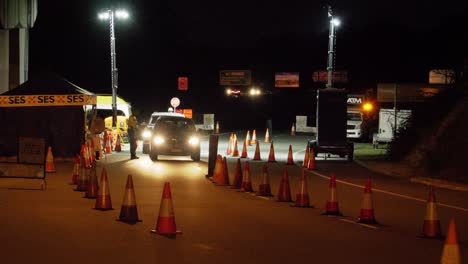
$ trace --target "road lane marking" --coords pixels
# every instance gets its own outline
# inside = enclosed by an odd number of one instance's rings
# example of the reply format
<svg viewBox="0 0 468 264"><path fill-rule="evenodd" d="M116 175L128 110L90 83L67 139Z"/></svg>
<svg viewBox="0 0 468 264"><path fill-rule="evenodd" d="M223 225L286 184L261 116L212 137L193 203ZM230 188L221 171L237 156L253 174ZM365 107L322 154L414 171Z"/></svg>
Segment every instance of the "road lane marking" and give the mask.
<svg viewBox="0 0 468 264"><path fill-rule="evenodd" d="M342 221L358 225L370 228L376 230L378 229L378 227L366 224L356 222L351 220L345 219L340 219L338 220Z"/></svg>
<svg viewBox="0 0 468 264"><path fill-rule="evenodd" d="M373 191L382 193L402 198L420 202L427 203L427 200L414 197L406 195L396 193L389 191L382 190L380 189L372 188ZM438 202L437 205L440 206L458 210L466 212L468 212L467 208L460 207L452 205L441 203ZM363 189L366 187L364 186L348 182L341 180L336 180L336 182L355 187ZM317 172L313 172L312 170L312 173L316 175L325 179L330 179L330 177L319 173Z"/></svg>

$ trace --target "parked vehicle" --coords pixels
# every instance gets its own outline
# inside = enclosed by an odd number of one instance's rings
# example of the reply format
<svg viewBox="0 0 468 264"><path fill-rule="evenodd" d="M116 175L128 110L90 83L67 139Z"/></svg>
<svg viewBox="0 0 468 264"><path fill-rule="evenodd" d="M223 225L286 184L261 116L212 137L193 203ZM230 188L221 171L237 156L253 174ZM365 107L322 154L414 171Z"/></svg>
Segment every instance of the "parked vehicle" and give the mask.
<svg viewBox="0 0 468 264"><path fill-rule="evenodd" d="M378 133L374 137L375 143L387 143L393 141L394 136L394 132L406 126L411 116L412 112L411 110L399 110L395 111L394 109L380 109L379 114L379 124Z"/></svg>

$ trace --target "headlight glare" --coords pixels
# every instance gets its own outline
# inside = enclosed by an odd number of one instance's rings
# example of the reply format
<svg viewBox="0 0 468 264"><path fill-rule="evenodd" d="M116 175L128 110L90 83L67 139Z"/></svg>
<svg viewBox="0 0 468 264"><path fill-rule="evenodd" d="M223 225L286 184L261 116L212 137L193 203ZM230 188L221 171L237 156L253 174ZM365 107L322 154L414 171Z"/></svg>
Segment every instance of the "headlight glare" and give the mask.
<svg viewBox="0 0 468 264"><path fill-rule="evenodd" d="M144 132L143 130L142 137L145 139L149 139L150 138L152 133L150 132L152 131L145 130Z"/></svg>
<svg viewBox="0 0 468 264"><path fill-rule="evenodd" d="M162 144L163 142L164 144L164 138L160 136L155 136L153 140L154 143L158 145Z"/></svg>
<svg viewBox="0 0 468 264"><path fill-rule="evenodd" d="M195 145L199 144L199 138L197 137L191 137L189 140L189 144L191 145Z"/></svg>

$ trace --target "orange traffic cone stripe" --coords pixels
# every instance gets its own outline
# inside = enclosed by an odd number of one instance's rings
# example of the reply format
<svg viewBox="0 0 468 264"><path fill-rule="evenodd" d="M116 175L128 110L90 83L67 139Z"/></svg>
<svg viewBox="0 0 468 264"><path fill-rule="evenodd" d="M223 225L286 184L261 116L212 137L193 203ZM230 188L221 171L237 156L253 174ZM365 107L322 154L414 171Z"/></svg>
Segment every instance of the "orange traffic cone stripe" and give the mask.
<svg viewBox="0 0 468 264"><path fill-rule="evenodd" d="M308 164L307 165L307 169L310 170L314 170L316 169L315 154L313 148L310 149Z"/></svg>
<svg viewBox="0 0 468 264"><path fill-rule="evenodd" d="M109 184L107 174L107 172L105 168L103 168L102 171L100 180L99 185L99 189L98 194L96 198L95 208L93 209L102 210L113 210L111 200L109 188Z"/></svg>
<svg viewBox="0 0 468 264"><path fill-rule="evenodd" d="M371 183L371 179L369 178L365 186L363 198L360 211L360 216L358 220L359 223L376 224L377 224L375 217L373 205L372 192Z"/></svg>
<svg viewBox="0 0 468 264"><path fill-rule="evenodd" d="M242 170L240 158L237 161L235 169L234 181L232 187L230 188L235 189L240 189L242 185Z"/></svg>
<svg viewBox="0 0 468 264"><path fill-rule="evenodd" d="M170 182L165 182L161 201L160 205L159 214L156 225L154 230L151 230L151 232L163 235L173 236L182 232L177 230L176 225L173 207L172 201L172 197L170 189Z"/></svg>
<svg viewBox="0 0 468 264"><path fill-rule="evenodd" d="M256 147L254 155L253 160L261 160L259 145L259 143L260 142L256 141Z"/></svg>
<svg viewBox="0 0 468 264"><path fill-rule="evenodd" d="M271 191L269 180L268 167L266 162L263 166L262 173L262 179L260 185L259 183L259 188L257 194L255 195L260 196L272 196Z"/></svg>
<svg viewBox="0 0 468 264"><path fill-rule="evenodd" d="M307 168L308 166L310 152L309 151L309 143L306 148L303 162L302 166L303 168Z"/></svg>
<svg viewBox="0 0 468 264"><path fill-rule="evenodd" d="M119 219L117 220L129 223L133 223L141 221L138 217L138 214L136 202L133 182L131 173L130 175L129 173L127 180L124 197L122 204Z"/></svg>
<svg viewBox="0 0 468 264"><path fill-rule="evenodd" d="M232 155L234 157L239 157L238 145L237 138L235 138L234 143L234 149Z"/></svg>
<svg viewBox="0 0 468 264"><path fill-rule="evenodd" d="M290 165L294 165L293 156L292 150L292 146L290 144L289 147L287 160L287 163L285 164Z"/></svg>
<svg viewBox="0 0 468 264"><path fill-rule="evenodd" d="M52 150L51 146L49 146L46 158L46 172L49 173L54 173L56 172L54 164Z"/></svg>
<svg viewBox="0 0 468 264"><path fill-rule="evenodd" d="M426 213L423 225L423 232L422 236L426 238L435 238L439 239L442 238L442 234L440 224L440 220L438 219L436 206L436 202L435 193L433 187L431 186L429 190L429 195L426 208Z"/></svg>
<svg viewBox="0 0 468 264"><path fill-rule="evenodd" d="M265 141L264 139L265 143L269 143L270 141L269 130L267 127L265 135Z"/></svg>
<svg viewBox="0 0 468 264"><path fill-rule="evenodd" d="M212 181L216 183L217 182L222 180L219 178L223 177L223 172L222 165L223 167L222 160L222 156L218 154L216 159L215 166L213 172Z"/></svg>
<svg viewBox="0 0 468 264"><path fill-rule="evenodd" d="M246 161L244 167L243 179L242 181L241 190L247 192L253 192L252 183L250 177L250 168L249 161Z"/></svg>
<svg viewBox="0 0 468 264"><path fill-rule="evenodd" d="M254 129L253 131L252 138L250 142L252 144L256 144L257 143L256 134L256 130Z"/></svg>
<svg viewBox="0 0 468 264"><path fill-rule="evenodd" d="M309 198L308 191L307 179L305 175L305 169L302 169L301 175L300 186L300 190L298 194L296 196L295 206L298 207L311 207L310 204Z"/></svg>
<svg viewBox="0 0 468 264"><path fill-rule="evenodd" d="M250 132L248 129L245 141L246 144L250 146L251 145Z"/></svg>
<svg viewBox="0 0 468 264"><path fill-rule="evenodd" d="M247 145L246 141L244 141L243 146L241 157L242 158L247 158L248 156L247 149L246 145Z"/></svg>
<svg viewBox="0 0 468 264"><path fill-rule="evenodd" d="M329 215L337 215L341 216L342 215L340 211L339 210L339 205L337 200L336 183L336 177L333 173L330 178L329 189L330 187L330 199L326 201L325 212L322 214Z"/></svg>
<svg viewBox="0 0 468 264"><path fill-rule="evenodd" d="M461 256L456 233L455 221L451 218L449 225L445 243L443 249L441 261L442 264L458 264L462 263L461 260Z"/></svg>
<svg viewBox="0 0 468 264"><path fill-rule="evenodd" d="M274 149L274 145L273 142L271 142L269 155L268 162L276 162L275 157Z"/></svg>
<svg viewBox="0 0 468 264"><path fill-rule="evenodd" d="M283 174L280 185L278 193L278 197L277 201L282 202L290 202L292 201L289 182L288 170L286 166L283 169Z"/></svg>

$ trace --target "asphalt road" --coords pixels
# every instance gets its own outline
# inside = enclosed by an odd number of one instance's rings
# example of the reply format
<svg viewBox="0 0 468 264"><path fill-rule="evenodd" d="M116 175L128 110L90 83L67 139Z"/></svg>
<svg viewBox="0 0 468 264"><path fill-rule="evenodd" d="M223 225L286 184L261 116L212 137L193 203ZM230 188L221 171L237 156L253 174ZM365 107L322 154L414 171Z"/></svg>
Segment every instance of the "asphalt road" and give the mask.
<svg viewBox="0 0 468 264"><path fill-rule="evenodd" d="M94 200L82 198L83 193L73 191L75 186L70 185L73 164L68 162L55 162L57 173L48 174L46 191L37 190L41 185L38 180L0 179L0 208L3 214L0 218L1 256L2 263L230 263L292 263L296 262L335 263L439 263L444 240L420 239L429 187L402 179L391 178L371 172L357 165L338 158L317 158L317 171L307 171L308 192L313 208L297 208L288 203L275 202L275 197L260 197L223 186L216 186L205 177L207 170L206 162L193 162L185 158L168 158L153 163L147 155L139 154L140 160L129 160L129 154L126 147L123 152L109 155L98 163L98 176L104 166L108 172L113 211L94 211ZM468 193L439 189L436 193L438 202L438 213L444 234L451 218L455 219L462 254L467 251L468 215ZM295 162L302 162L307 137L278 136L273 138L277 163L268 163L271 191L276 195L290 143L293 149ZM163 187L165 181L170 182L177 227L184 233L171 239L149 232L156 226ZM139 216L142 222L132 225L116 221L119 215L128 174L132 174ZM361 225L357 223L363 194L363 187L368 177L372 178L374 207L378 225ZM334 172L338 180L338 200L343 217L332 217L321 215L329 195L328 178ZM261 142L262 161L250 161L253 187L257 190L261 175L261 168L268 157L269 144ZM288 168L292 197L298 192L301 166L291 164ZM220 137L218 153L225 155L228 134ZM237 158L227 157L231 183ZM202 143L202 160L207 158L207 141ZM254 146L249 148L249 157L253 157Z"/></svg>

